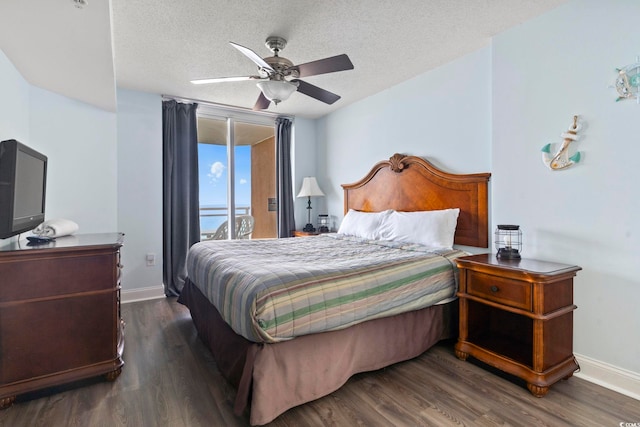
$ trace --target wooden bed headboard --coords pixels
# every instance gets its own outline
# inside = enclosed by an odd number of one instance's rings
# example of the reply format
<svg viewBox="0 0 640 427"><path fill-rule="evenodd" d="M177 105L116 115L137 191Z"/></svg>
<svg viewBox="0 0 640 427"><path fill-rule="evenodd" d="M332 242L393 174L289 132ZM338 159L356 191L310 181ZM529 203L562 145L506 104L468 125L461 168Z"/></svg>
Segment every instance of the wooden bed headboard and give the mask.
<svg viewBox="0 0 640 427"><path fill-rule="evenodd" d="M418 211L460 208L454 243L461 245L487 248L489 243L488 216L488 183L491 173L463 174L450 174L437 168L424 159L414 156L407 156L396 153L388 160L378 162L364 178L352 184L343 184L345 214L350 209L367 212L375 212L391 209L399 211Z"/></svg>

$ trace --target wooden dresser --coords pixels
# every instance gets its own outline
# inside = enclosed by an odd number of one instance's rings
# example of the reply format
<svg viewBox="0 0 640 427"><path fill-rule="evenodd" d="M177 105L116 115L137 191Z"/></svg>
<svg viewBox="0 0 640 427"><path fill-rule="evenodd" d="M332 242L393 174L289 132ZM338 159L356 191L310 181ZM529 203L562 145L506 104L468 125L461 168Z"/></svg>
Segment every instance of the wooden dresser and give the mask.
<svg viewBox="0 0 640 427"><path fill-rule="evenodd" d="M573 312L576 308L573 302L573 278L581 268L577 266L527 259L502 261L497 259L494 254L481 254L456 259L460 272L459 302L460 306L459 338L455 348L456 356L464 361L469 355L488 364L525 380L531 393L538 397L544 396L548 391L549 386L561 379L569 378L578 368L572 349L573 329Z"/></svg>
<svg viewBox="0 0 640 427"><path fill-rule="evenodd" d="M65 235L46 245L28 246L26 240L0 247L0 409L10 406L19 394L94 376L104 375L107 380L116 380L124 363L122 357L124 341L123 324L120 314L120 251L124 235L120 233Z"/></svg>

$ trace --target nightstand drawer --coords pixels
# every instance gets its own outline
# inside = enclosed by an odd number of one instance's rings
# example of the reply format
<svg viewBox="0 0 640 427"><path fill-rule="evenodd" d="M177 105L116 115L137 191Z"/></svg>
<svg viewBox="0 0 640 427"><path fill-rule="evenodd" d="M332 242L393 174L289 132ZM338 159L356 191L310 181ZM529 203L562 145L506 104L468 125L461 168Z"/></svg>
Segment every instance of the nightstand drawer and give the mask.
<svg viewBox="0 0 640 427"><path fill-rule="evenodd" d="M523 282L482 273L472 271L468 271L467 282L467 293L479 297L495 302L528 311L532 311L531 284L527 282Z"/></svg>

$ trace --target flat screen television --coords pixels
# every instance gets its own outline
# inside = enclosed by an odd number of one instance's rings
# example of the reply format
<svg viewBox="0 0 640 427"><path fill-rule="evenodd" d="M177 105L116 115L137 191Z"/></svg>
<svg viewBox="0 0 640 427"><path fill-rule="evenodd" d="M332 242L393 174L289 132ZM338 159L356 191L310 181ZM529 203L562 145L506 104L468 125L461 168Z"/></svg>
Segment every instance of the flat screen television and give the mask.
<svg viewBox="0 0 640 427"><path fill-rule="evenodd" d="M15 140L0 141L0 239L7 238L35 228L44 221L45 213L46 180L47 172L47 157Z"/></svg>

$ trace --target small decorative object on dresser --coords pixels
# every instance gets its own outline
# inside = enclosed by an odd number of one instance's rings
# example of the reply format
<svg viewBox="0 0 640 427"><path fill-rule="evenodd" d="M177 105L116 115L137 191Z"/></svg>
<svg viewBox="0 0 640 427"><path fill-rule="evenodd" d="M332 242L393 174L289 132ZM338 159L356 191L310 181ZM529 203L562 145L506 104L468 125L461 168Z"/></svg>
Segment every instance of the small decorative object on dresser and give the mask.
<svg viewBox="0 0 640 427"><path fill-rule="evenodd" d="M60 237L49 243L37 246L29 246L19 241L0 247L0 358L0 409L11 406L17 395L86 378L102 375L111 382L119 376L123 365L124 328L120 313L120 248L123 242L123 233L105 233L101 234L82 234Z"/></svg>
<svg viewBox="0 0 640 427"><path fill-rule="evenodd" d="M572 350L573 324L573 311L577 308L573 303L573 278L581 268L577 266L529 259L501 260L490 254L479 254L455 259L460 270L458 295L460 304L459 337L455 349L456 356L463 361L470 356L501 370L525 380L531 393L537 397L544 397L551 385L562 379L568 379L579 367Z"/></svg>

